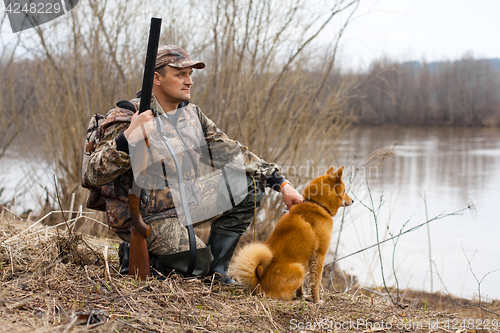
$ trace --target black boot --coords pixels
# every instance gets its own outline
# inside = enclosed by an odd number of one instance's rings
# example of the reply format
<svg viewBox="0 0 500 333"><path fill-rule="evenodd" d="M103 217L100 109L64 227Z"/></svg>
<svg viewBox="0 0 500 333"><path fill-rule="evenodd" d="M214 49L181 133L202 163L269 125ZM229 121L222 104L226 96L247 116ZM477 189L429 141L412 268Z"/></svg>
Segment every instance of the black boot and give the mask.
<svg viewBox="0 0 500 333"><path fill-rule="evenodd" d="M129 273L129 261L130 247L130 243L124 241L120 243L118 251L119 257L120 271L119 271L121 275L128 275ZM164 277L160 275L156 272L156 268L153 263L154 263L157 257L153 255L149 254L150 261L150 265L152 266L151 272L152 276L157 277L159 281L160 280L164 280Z"/></svg>
<svg viewBox="0 0 500 333"><path fill-rule="evenodd" d="M206 275L211 275L215 274L215 279L220 282L231 285L237 282L231 278L228 273L228 269L230 261L241 236L238 234L229 235L212 229L207 244L211 246L211 251L214 258L211 264L209 273Z"/></svg>
<svg viewBox="0 0 500 333"><path fill-rule="evenodd" d="M129 262L130 244L124 241L120 243L118 251L119 256L120 272L121 275L128 275L129 271Z"/></svg>

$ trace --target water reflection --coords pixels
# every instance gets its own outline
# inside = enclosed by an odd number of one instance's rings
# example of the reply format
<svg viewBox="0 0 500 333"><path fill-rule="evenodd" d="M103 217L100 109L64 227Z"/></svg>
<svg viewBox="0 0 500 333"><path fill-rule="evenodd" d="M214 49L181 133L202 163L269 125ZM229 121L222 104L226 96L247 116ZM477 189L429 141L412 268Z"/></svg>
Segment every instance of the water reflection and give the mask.
<svg viewBox="0 0 500 333"><path fill-rule="evenodd" d="M433 261L435 266L430 274L428 239L426 227L401 237L398 243L389 242L383 246L383 263L389 282L395 283L391 267L394 253L396 275L402 286L430 290L432 279L433 290L446 290L458 296L471 297L477 293L477 284L472 275L467 258L472 258L472 270L480 278L489 272L500 268L499 251L496 244L500 230L496 209L500 202L500 129L442 128L392 128L355 128L342 143L339 163L361 165L372 152L395 141L398 148L396 155L388 164L381 166L367 178L357 176L350 187L357 198L367 205L371 205L370 193L376 209L382 203L378 213L379 237L383 238L398 232L408 220L405 230L426 221L425 203L426 201L429 219L445 211L449 213L466 207L471 199L477 209L477 217L467 212L460 216L452 216L429 225ZM373 215L361 204L349 209L340 245L341 255L345 255L376 242L376 230ZM341 267L359 275L363 282L381 284L380 265L377 253L373 250L340 263ZM500 285L493 283L500 278L500 272L490 274L482 283L481 294L500 299Z"/></svg>

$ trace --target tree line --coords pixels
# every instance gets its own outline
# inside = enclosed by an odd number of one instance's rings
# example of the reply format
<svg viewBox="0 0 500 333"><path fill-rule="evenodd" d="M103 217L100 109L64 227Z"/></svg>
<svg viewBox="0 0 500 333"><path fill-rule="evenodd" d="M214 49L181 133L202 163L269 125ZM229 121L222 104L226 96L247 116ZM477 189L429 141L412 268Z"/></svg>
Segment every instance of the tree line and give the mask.
<svg viewBox="0 0 500 333"><path fill-rule="evenodd" d="M366 73L352 75L356 83L353 87L352 94L357 97L351 100L352 110L356 118L355 123L362 125L385 125L454 126L500 126L500 59L476 59L469 54L465 54L460 60L441 62L398 62L385 59L373 62Z"/></svg>

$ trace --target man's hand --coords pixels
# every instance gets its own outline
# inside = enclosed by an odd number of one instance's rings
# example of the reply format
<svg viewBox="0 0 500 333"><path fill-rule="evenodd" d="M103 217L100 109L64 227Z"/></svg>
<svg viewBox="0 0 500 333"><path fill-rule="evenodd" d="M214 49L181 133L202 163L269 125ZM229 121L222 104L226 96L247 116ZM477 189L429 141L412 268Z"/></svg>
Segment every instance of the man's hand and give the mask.
<svg viewBox="0 0 500 333"><path fill-rule="evenodd" d="M138 111L132 116L131 123L127 129L124 133L127 139L130 144L134 145L141 140L145 139L140 125L144 125L144 129L148 137L155 129L155 123L156 122L152 121L154 117L151 110L147 110L139 115Z"/></svg>
<svg viewBox="0 0 500 333"><path fill-rule="evenodd" d="M304 202L304 197L293 188L290 184L285 184L281 189L281 193L283 194L283 198L285 203L289 210L293 205L298 204Z"/></svg>

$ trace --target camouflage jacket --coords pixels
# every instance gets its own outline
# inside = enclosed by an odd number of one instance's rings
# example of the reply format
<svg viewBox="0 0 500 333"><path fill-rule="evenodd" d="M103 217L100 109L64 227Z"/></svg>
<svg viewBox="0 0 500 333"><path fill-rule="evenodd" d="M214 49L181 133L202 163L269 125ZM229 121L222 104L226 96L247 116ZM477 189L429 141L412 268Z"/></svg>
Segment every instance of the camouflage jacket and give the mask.
<svg viewBox="0 0 500 333"><path fill-rule="evenodd" d="M97 187L102 186L102 196L106 204L106 210L108 225L114 232L129 232L131 228L131 217L128 202L128 195L133 179L130 154L117 148L117 138L128 128L133 112L117 107L108 112L104 126L102 139L91 156L87 171L87 175L91 184ZM230 139L194 104L188 104L177 120L176 129L183 133L189 152L185 155L181 155L181 164L185 173L197 173L199 161L205 162L206 157L194 143L202 139L196 136L203 135L211 150L216 168L218 161L223 164L227 157L237 152L242 154L246 173L254 176L263 184L279 170L278 166L273 163L268 163L258 157L238 142ZM171 192L167 186L160 188L153 186L148 189L143 189L141 193L141 215L146 223L159 219L177 216L175 209ZM198 201L199 191L195 184L187 184L191 187L188 192L194 194L194 201ZM165 113L153 95L151 107L161 114ZM128 122L117 122L116 119L126 119L128 115ZM132 100L133 103L138 105L138 100ZM160 159L153 152L153 158ZM194 130L197 125L202 130Z"/></svg>

